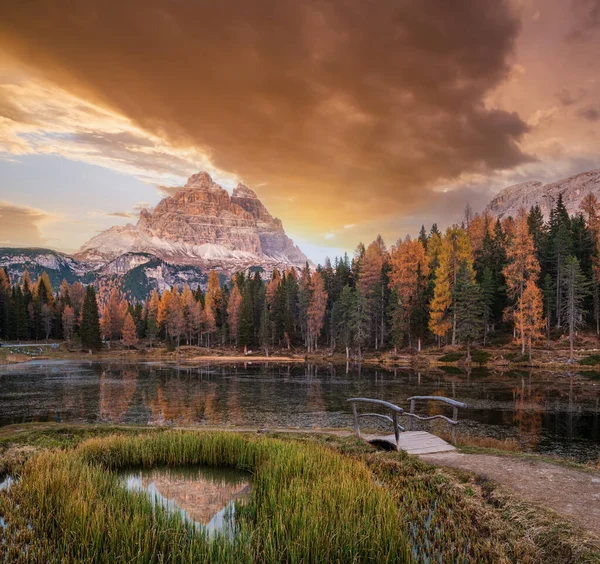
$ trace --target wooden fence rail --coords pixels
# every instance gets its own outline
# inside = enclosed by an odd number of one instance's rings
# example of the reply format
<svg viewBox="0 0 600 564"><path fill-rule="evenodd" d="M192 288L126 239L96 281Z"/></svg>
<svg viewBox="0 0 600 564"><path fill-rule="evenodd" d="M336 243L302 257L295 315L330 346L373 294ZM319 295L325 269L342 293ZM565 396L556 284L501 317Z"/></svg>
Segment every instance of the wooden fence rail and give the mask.
<svg viewBox="0 0 600 564"><path fill-rule="evenodd" d="M386 401L368 398L351 398L347 400L352 406L354 421L354 429L357 436L361 438L359 419L366 417L374 417L382 419L391 423L394 430L394 435L397 449L400 449L400 432L406 431L405 427L399 424L398 417L406 417L422 421L426 421L440 419L445 421L452 426L452 442L456 443L456 427L458 423L458 409L468 407L465 403L441 396L414 396L407 399L410 403L410 410L407 414L401 407ZM453 416L452 418L439 414L428 416L420 416L415 413L415 405L417 401L438 401L447 404L453 407ZM358 413L357 404L366 404L384 407L392 412L392 416L379 413Z"/></svg>

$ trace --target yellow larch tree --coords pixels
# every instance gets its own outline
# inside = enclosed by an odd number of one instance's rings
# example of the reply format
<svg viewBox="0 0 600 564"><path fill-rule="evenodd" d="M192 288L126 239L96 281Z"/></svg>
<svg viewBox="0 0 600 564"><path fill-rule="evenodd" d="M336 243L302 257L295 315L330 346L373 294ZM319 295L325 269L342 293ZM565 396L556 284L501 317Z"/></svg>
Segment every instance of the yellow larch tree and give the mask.
<svg viewBox="0 0 600 564"><path fill-rule="evenodd" d="M434 295L430 305L430 315L429 328L440 340L452 328L452 345L456 345L456 315L452 312L453 298L453 290L456 283L458 271L462 262L466 264L470 276L474 279L473 258L470 242L466 230L455 225L448 228L441 242L438 257L439 264L435 270Z"/></svg>

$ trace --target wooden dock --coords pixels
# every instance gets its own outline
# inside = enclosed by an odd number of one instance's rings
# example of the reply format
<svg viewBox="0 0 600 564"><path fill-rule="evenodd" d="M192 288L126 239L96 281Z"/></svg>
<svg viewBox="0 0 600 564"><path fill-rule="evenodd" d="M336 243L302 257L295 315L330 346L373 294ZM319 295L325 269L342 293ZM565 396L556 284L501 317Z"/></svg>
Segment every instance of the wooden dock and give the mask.
<svg viewBox="0 0 600 564"><path fill-rule="evenodd" d="M445 441L439 437L424 431L407 431L399 434L398 444L399 450L403 450L410 454L420 455L431 454L457 450L454 446ZM395 450L396 446L395 434L385 435L374 435L361 433L361 438L369 442L375 441L376 442L384 441L389 443Z"/></svg>
<svg viewBox="0 0 600 564"><path fill-rule="evenodd" d="M467 408L465 404L454 399L438 396L414 396L407 399L410 403L410 411L406 412L400 407L384 400L368 398L351 398L346 401L351 402L354 418L354 430L357 436L370 443L388 449L403 450L410 454L421 455L438 453L457 450L454 446L437 436L425 431L412 431L401 425L400 420L407 419L405 425L410 426L412 420L427 421L436 420L443 420L452 427L452 442L455 443L455 430L458 423L458 408ZM453 418L441 414L427 415L419 415L415 413L415 401L428 402L440 402L453 407ZM361 418L374 418L392 425L394 433L387 435L362 433L359 424ZM365 405L387 410L392 416L376 412L358 413L357 405Z"/></svg>

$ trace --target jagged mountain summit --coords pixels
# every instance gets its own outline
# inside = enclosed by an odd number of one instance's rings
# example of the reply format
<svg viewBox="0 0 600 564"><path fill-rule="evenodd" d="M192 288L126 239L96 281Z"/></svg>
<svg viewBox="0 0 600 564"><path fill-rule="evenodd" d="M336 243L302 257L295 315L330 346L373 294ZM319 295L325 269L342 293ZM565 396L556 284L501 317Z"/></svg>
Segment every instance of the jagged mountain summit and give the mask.
<svg viewBox="0 0 600 564"><path fill-rule="evenodd" d="M171 264L182 264L219 269L228 273L254 266L260 266L269 271L274 267L303 266L308 259L286 234L280 220L273 217L251 189L239 183L231 196L204 171L190 177L186 184L172 196L164 198L152 212L143 209L136 225L115 226L92 238L73 256L81 262L105 264L126 253L149 253Z"/></svg>
<svg viewBox="0 0 600 564"><path fill-rule="evenodd" d="M550 211L558 198L559 194L562 194L564 204L571 215L579 212L580 204L585 195L591 192L600 199L600 169L590 171L585 172L548 184L544 184L539 181L530 181L505 188L495 196L485 209L497 218L512 216L515 217L520 208L525 208L528 212L532 206L538 205L547 220Z"/></svg>

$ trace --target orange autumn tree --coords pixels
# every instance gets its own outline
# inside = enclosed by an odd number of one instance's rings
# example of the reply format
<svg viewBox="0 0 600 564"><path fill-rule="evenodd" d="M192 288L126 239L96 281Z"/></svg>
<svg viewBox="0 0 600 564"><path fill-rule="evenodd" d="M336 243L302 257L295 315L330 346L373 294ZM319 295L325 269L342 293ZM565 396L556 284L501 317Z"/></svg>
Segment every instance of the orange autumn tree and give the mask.
<svg viewBox="0 0 600 564"><path fill-rule="evenodd" d="M123 336L123 344L128 348L136 346L138 343L137 330L133 319L130 313L127 313L124 320L122 332Z"/></svg>
<svg viewBox="0 0 600 564"><path fill-rule="evenodd" d="M527 214L524 209L520 209L515 220L513 234L508 240L506 248L507 264L503 270L506 282L507 294L514 304L508 306L505 312L505 318L513 320L515 329L524 353L527 339L531 332L535 332L534 328L528 327L527 323L532 322L531 316L525 314L522 309L530 306L527 301L533 299L533 291L530 287L527 300L523 300L525 290L529 282L535 285L540 272L540 266L535 254L535 248L532 235L530 234L527 219Z"/></svg>
<svg viewBox="0 0 600 564"><path fill-rule="evenodd" d="M482 248L484 238L487 232L492 238L494 235L494 224L493 219L490 213L486 211L481 215L475 215L468 224L467 231L471 245L472 252L475 254Z"/></svg>
<svg viewBox="0 0 600 564"><path fill-rule="evenodd" d="M383 240L380 235L371 244L360 257L359 264L358 281L365 297L367 301L367 309L371 317L371 324L373 331L375 349L378 349L383 343L385 313L385 309L383 305L385 297L383 280L382 276L387 254Z"/></svg>
<svg viewBox="0 0 600 564"><path fill-rule="evenodd" d="M153 290L146 304L146 335L152 344L158 334L160 327L157 319L160 300L157 290Z"/></svg>
<svg viewBox="0 0 600 564"><path fill-rule="evenodd" d="M531 355L532 343L543 336L543 334L546 322L543 314L544 306L542 293L536 283L531 279L526 282L526 284L522 295L519 299L517 308L514 315L515 324L519 333L521 336L522 354L525 353L526 346L531 360Z"/></svg>
<svg viewBox="0 0 600 564"><path fill-rule="evenodd" d="M422 243L417 239L413 241L408 235L404 241L399 240L392 249L390 255L390 275L389 288L394 291L399 301L399 307L394 309L393 315L400 318L394 320L394 325L399 324L408 332L410 346L411 340L411 321L417 295L419 281L419 276L426 277L429 272L429 262Z"/></svg>
<svg viewBox="0 0 600 564"><path fill-rule="evenodd" d="M171 293L171 297L169 301L167 313L167 319L166 321L169 333L176 341L179 348L181 337L185 331L185 323L182 300L177 287L173 287Z"/></svg>
<svg viewBox="0 0 600 564"><path fill-rule="evenodd" d="M458 271L461 264L465 263L470 275L474 280L473 260L470 242L466 230L455 225L448 228L442 240L437 258L439 263L435 271L434 290L434 295L430 305L430 313L429 328L438 338L438 343L452 328L452 345L456 345L456 316L453 310L453 292L457 279Z"/></svg>
<svg viewBox="0 0 600 564"><path fill-rule="evenodd" d="M242 302L242 296L237 281L234 281L232 289L229 298L227 309L228 320L231 336L236 346L238 345L239 331Z"/></svg>
<svg viewBox="0 0 600 564"><path fill-rule="evenodd" d="M128 304L117 287L113 287L111 291L110 296L104 311L108 312L110 327L110 334L109 339L120 339L125 318L128 310Z"/></svg>
<svg viewBox="0 0 600 564"><path fill-rule="evenodd" d="M310 300L307 312L307 327L308 333L307 337L308 353L317 350L317 341L323 327L325 313L327 304L328 294L326 290L323 278L318 271L313 273L310 279Z"/></svg>
<svg viewBox="0 0 600 564"><path fill-rule="evenodd" d="M169 305L171 297L171 293L169 289L166 289L163 293L161 297L158 305L157 314L157 323L159 331L164 331L166 340L169 338L167 321L168 317Z"/></svg>
<svg viewBox="0 0 600 564"><path fill-rule="evenodd" d="M220 299L220 292L221 290L219 277L214 269L210 271L205 297L205 301L203 313L203 318L204 330L207 335L207 346L210 346L210 335L217 331L217 309Z"/></svg>

